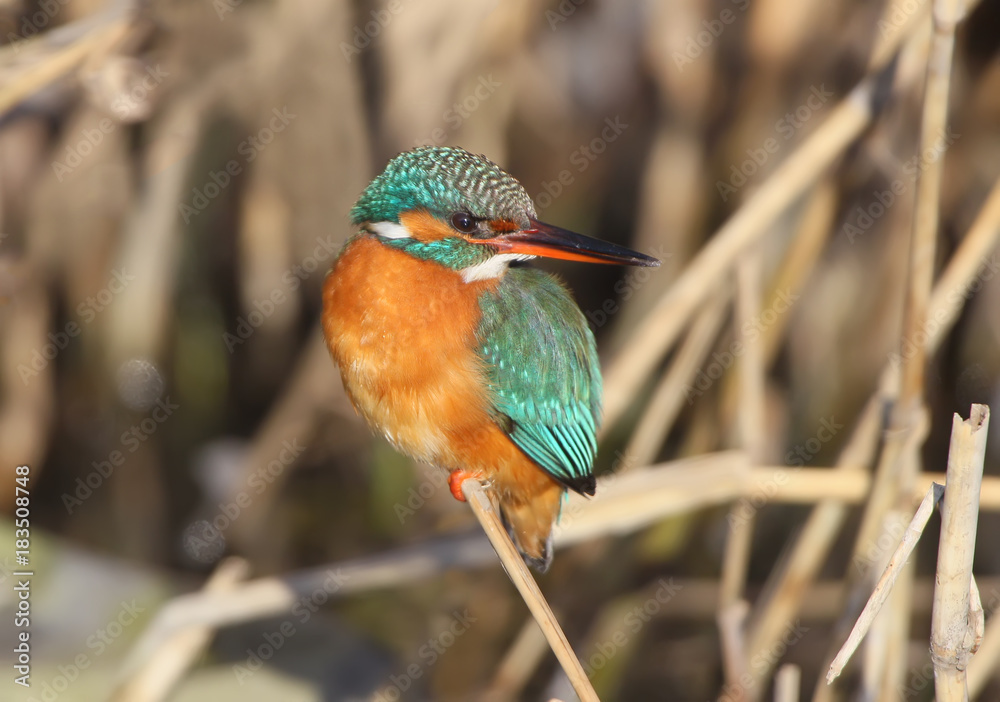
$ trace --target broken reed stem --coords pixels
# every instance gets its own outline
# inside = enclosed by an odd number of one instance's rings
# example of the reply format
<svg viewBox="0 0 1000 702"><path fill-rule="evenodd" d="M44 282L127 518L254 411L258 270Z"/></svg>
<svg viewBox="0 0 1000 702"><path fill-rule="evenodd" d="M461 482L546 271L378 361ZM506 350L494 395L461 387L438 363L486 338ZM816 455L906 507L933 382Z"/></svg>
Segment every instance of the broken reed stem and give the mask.
<svg viewBox="0 0 1000 702"><path fill-rule="evenodd" d="M502 525L497 511L478 480L469 479L462 482L462 492L468 502L495 550L511 580L521 595L545 636L577 694L582 702L600 702L598 697L570 644L538 586Z"/></svg>
<svg viewBox="0 0 1000 702"><path fill-rule="evenodd" d="M930 356L935 352L954 325L970 294L971 287L977 282L991 252L996 249L1000 235L1000 178L994 184L973 223L941 275L933 291L929 310L925 345ZM844 615L834 631L844 629L844 625L853 621L865 600L858 592L863 583L859 581L849 588ZM880 394L889 398L893 386L898 384L898 368L892 364L886 364L879 380ZM818 680L813 697L819 702L828 702L831 689ZM873 543L879 534L873 532L855 540L855 558L859 555L864 545ZM880 429L881 414L871 418L871 429ZM1000 632L998 632L995 659L1000 661ZM831 525L831 539L827 549L838 532L835 525ZM929 476L920 475L918 482ZM831 660L836 651L830 651ZM985 500L980 507L986 508ZM865 531L865 520L861 529ZM985 681L985 676L977 679ZM871 511L870 505L865 514Z"/></svg>
<svg viewBox="0 0 1000 702"><path fill-rule="evenodd" d="M871 626L874 620L891 593L893 584L906 564L909 557L918 542L935 506L944 495L944 487L934 482L915 513L900 542L887 565L850 635L831 665L826 678L828 684L838 677Z"/></svg>
<svg viewBox="0 0 1000 702"><path fill-rule="evenodd" d="M974 574L970 574L970 598L969 619L970 627L973 633L973 643L971 651L973 654L977 653L982 644L985 633L985 612L982 603L980 592L978 588Z"/></svg>
<svg viewBox="0 0 1000 702"><path fill-rule="evenodd" d="M985 629L985 614L974 575L972 580L973 590L971 594L972 604L970 608L970 619L975 631L976 637L973 650L974 656L967 670L967 684L970 698L974 699L978 697L982 690L994 677L1000 661L1000 620L995 614L990 618L991 625L989 629ZM992 592L997 593L995 588Z"/></svg>
<svg viewBox="0 0 1000 702"><path fill-rule="evenodd" d="M966 672L976 643L979 616L982 610L981 602L975 604L972 597L972 571L979 512L979 497L989 424L988 406L975 404L971 406L970 418L963 421L958 414L954 415L947 469L947 488L941 508L942 519L931 624L931 656L934 666L936 696L939 702L960 702L968 699Z"/></svg>

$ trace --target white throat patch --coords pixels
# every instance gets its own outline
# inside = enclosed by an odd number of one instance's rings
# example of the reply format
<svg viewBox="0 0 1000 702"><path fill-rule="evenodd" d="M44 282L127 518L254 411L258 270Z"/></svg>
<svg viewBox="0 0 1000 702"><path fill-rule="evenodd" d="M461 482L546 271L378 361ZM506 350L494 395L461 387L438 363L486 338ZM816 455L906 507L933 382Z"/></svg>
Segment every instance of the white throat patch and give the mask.
<svg viewBox="0 0 1000 702"><path fill-rule="evenodd" d="M524 254L507 253L495 255L485 261L463 269L460 272L465 283L500 277L505 273L510 262L530 260L536 257L532 255Z"/></svg>
<svg viewBox="0 0 1000 702"><path fill-rule="evenodd" d="M368 224L369 228L378 236L389 239L395 239L412 238L408 229L403 225L397 223L384 221Z"/></svg>

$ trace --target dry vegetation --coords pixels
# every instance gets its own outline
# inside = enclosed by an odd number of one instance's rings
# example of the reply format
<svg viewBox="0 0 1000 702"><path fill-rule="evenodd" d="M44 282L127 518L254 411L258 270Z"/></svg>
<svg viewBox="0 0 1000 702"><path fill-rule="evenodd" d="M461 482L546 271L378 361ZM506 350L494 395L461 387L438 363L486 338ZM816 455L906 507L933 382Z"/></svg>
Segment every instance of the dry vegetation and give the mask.
<svg viewBox="0 0 1000 702"><path fill-rule="evenodd" d="M490 156L522 180L545 221L633 246L664 260L657 271L546 264L569 282L599 338L607 383L598 496L566 504L553 569L538 581L600 700L932 700L946 700L972 698L1000 699L1000 473L985 407L1000 399L1000 61L1000 5L939 0L841 3L728 0L526 2L263 0L7 2L0 7L0 478L5 510L14 504L14 466L31 465L33 687L19 689L6 662L3 699L116 700L569 700L574 691L466 505L455 502L433 469L412 465L367 432L351 409L318 333L319 291L332 256L348 236L347 209L388 157L419 143L455 144ZM832 686L826 673L879 581L866 638ZM0 609L12 613L13 508L4 516ZM2 651L15 634L4 614Z"/></svg>

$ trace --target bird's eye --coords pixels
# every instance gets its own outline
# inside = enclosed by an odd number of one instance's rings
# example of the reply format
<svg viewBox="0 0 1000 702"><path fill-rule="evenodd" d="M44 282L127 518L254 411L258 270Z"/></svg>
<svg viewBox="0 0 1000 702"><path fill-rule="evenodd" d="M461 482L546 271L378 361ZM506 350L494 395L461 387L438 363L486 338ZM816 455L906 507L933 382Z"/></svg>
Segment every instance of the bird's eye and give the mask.
<svg viewBox="0 0 1000 702"><path fill-rule="evenodd" d="M463 233L470 233L476 230L477 226L477 221L470 214L463 212L453 214L451 221L453 227Z"/></svg>

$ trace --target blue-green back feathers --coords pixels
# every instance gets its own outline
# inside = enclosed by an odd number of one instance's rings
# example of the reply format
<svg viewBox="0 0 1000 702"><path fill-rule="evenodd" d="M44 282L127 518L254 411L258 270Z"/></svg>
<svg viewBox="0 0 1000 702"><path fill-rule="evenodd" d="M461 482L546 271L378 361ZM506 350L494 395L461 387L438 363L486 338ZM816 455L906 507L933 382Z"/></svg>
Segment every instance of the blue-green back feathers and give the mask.
<svg viewBox="0 0 1000 702"><path fill-rule="evenodd" d="M485 362L496 419L512 440L525 454L557 480L579 492L593 495L595 486L592 468L596 450L596 431L599 424L602 387L595 341L583 315L567 292L555 278L541 271L528 268L511 268L501 280L498 291L481 295L482 320L478 329L479 354Z"/></svg>

